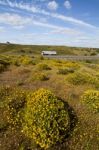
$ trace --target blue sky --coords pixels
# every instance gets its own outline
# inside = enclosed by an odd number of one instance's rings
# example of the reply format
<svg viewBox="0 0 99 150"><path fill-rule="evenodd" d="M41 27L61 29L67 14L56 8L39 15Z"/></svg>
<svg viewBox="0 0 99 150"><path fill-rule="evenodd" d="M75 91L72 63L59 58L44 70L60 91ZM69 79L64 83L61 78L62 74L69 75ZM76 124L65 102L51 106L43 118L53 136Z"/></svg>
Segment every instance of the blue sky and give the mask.
<svg viewBox="0 0 99 150"><path fill-rule="evenodd" d="M29 44L46 45L65 45L70 46L91 47L98 47L99 49L99 0L0 0L0 42L4 42L9 41L13 43Z"/></svg>

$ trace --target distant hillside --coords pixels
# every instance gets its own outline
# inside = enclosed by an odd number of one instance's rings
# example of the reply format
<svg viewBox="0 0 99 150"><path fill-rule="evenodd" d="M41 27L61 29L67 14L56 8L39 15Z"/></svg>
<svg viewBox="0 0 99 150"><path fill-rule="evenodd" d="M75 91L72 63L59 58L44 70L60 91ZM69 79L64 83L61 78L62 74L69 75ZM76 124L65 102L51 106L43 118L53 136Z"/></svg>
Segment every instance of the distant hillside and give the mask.
<svg viewBox="0 0 99 150"><path fill-rule="evenodd" d="M6 53L9 54L32 54L36 55L34 54L39 54L42 52L40 51L47 50L53 50L58 51L56 52L60 55L64 55L68 54L69 55L95 55L99 54L99 49L93 48L79 48L75 47L59 46L44 46L40 45L42 46L32 45L26 45L10 44L5 44L1 43L0 46L0 54Z"/></svg>

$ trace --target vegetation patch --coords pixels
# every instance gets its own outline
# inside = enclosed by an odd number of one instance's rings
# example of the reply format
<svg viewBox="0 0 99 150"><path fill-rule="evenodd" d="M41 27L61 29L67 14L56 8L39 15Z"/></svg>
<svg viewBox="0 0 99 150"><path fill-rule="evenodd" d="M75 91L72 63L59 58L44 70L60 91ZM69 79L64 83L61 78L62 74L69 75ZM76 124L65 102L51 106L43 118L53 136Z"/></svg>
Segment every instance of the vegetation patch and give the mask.
<svg viewBox="0 0 99 150"><path fill-rule="evenodd" d="M68 112L65 107L63 102L61 100L57 99L55 95L50 91L45 89L40 89L29 96L27 102L26 108L24 116L24 121L23 128L22 132L37 143L42 148L46 149L50 147L58 142L62 142L62 141L66 135L69 128L70 121L69 117Z"/></svg>
<svg viewBox="0 0 99 150"><path fill-rule="evenodd" d="M45 81L49 80L49 76L48 78L47 74L40 72L42 73L38 72L35 72L32 76L32 78L31 76L29 80L32 81Z"/></svg>
<svg viewBox="0 0 99 150"><path fill-rule="evenodd" d="M6 108L5 114L6 112L7 116L7 120L8 124L9 124L14 127L20 126L21 125L22 121L21 123L22 116L21 118L22 108L23 108L26 101L26 95L25 91L15 88L13 89L10 87L3 87L1 88L0 89L0 99L1 97L0 107L3 108L1 109ZM3 106L2 104L3 102ZM19 124L20 121L20 125Z"/></svg>
<svg viewBox="0 0 99 150"><path fill-rule="evenodd" d="M80 63L69 61L65 62L64 60L64 66L68 68L80 69L78 68L80 68Z"/></svg>
<svg viewBox="0 0 99 150"><path fill-rule="evenodd" d="M6 70L9 65L9 62L6 61L8 60L0 59L0 73L1 73Z"/></svg>
<svg viewBox="0 0 99 150"><path fill-rule="evenodd" d="M51 70L51 68L46 64L40 64L39 63L38 68L40 71L45 70Z"/></svg>
<svg viewBox="0 0 99 150"><path fill-rule="evenodd" d="M87 91L83 94L81 98L82 102L85 102L83 103L87 104L87 106L93 110L95 112L99 112L99 91L93 90L89 90Z"/></svg>
<svg viewBox="0 0 99 150"><path fill-rule="evenodd" d="M65 75L70 73L74 73L75 69L71 68L63 68L65 69L60 69L58 70L58 74L62 74Z"/></svg>
<svg viewBox="0 0 99 150"><path fill-rule="evenodd" d="M23 109L26 101L26 93L22 90L18 89L14 89L11 95L6 98L10 101L9 102L7 107L8 113L9 111L8 121L10 124L16 127L19 126L17 127L21 126L22 122L22 115L21 117L22 113L22 107Z"/></svg>
<svg viewBox="0 0 99 150"><path fill-rule="evenodd" d="M75 73L68 76L67 79L68 82L74 85L78 85L89 84L96 86L94 87L99 87L99 82L98 78L97 78L93 76L88 74L89 73L76 72Z"/></svg>

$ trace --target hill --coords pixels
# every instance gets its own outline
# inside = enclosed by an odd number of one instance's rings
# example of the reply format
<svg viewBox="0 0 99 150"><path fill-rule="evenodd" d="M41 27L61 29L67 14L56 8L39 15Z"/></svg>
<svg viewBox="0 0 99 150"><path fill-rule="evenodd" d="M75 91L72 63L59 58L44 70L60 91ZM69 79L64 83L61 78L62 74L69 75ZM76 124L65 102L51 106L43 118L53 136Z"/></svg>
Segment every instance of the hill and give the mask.
<svg viewBox="0 0 99 150"><path fill-rule="evenodd" d="M1 43L0 46L0 52L1 54L5 53L10 54L34 54L32 55L36 54L40 54L41 52L41 51L45 50L49 51L47 50L53 50L57 51L58 55L68 55L66 54L71 55L97 55L99 53L99 49L95 48L79 48L75 47L61 46L53 46L37 45L27 45L11 44L7 44Z"/></svg>

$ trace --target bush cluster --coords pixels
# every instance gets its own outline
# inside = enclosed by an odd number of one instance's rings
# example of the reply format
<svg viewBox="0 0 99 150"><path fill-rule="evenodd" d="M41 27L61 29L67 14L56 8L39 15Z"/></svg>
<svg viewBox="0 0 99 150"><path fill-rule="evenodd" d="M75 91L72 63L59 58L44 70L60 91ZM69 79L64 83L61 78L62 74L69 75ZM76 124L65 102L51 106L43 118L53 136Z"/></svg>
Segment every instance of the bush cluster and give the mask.
<svg viewBox="0 0 99 150"><path fill-rule="evenodd" d="M31 57L27 56L21 56L20 58L20 62L23 66L24 65L34 64L34 63Z"/></svg>
<svg viewBox="0 0 99 150"><path fill-rule="evenodd" d="M77 69L81 67L80 66L77 62L75 62L68 61L64 63L65 67Z"/></svg>
<svg viewBox="0 0 99 150"><path fill-rule="evenodd" d="M66 135L69 128L69 121L70 123L68 112L65 108L64 104L61 100L57 99L55 95L50 91L45 89L41 89L28 96L28 97L25 114L24 115L24 121L23 128L22 132L37 143L40 147L46 149L57 143L62 141Z"/></svg>
<svg viewBox="0 0 99 150"><path fill-rule="evenodd" d="M72 84L76 85L87 84L91 84L97 86L95 87L99 87L99 82L98 78L92 76L87 73L77 72L76 72L72 74L67 77L67 81L71 83Z"/></svg>
<svg viewBox="0 0 99 150"><path fill-rule="evenodd" d="M40 71L45 70L51 70L51 68L46 64L40 64L39 63L38 68Z"/></svg>
<svg viewBox="0 0 99 150"><path fill-rule="evenodd" d="M22 90L18 89L13 89L11 93L7 98L8 102L7 109L9 113L8 120L9 124L13 125L14 126L20 126L22 122L22 116L21 118L22 112L22 107L23 109L26 101L26 92Z"/></svg>
<svg viewBox="0 0 99 150"><path fill-rule="evenodd" d="M4 86L6 87L1 87L0 90L0 100L1 98L0 103L1 103L0 107L1 106L6 108L7 116L7 122L11 125L13 125L13 127L19 125L17 124L21 123L21 115L20 117L22 110L23 106L24 107L26 100L26 92L22 90L16 88L12 88L8 86Z"/></svg>
<svg viewBox="0 0 99 150"><path fill-rule="evenodd" d="M60 69L58 70L58 74L61 74L65 75L70 73L74 73L75 70L72 68L63 68L65 69Z"/></svg>
<svg viewBox="0 0 99 150"><path fill-rule="evenodd" d="M85 102L83 103L88 104L86 105L94 111L97 112L99 112L99 91L95 90L89 90L87 91L83 94L81 98L82 102Z"/></svg>
<svg viewBox="0 0 99 150"><path fill-rule="evenodd" d="M49 80L49 78L46 74L41 72L42 73L38 72L35 72L31 78L30 77L30 81L45 81Z"/></svg>
<svg viewBox="0 0 99 150"><path fill-rule="evenodd" d="M4 86L0 87L0 102L5 101L6 97L7 97L11 94L11 90L13 90L8 86Z"/></svg>
<svg viewBox="0 0 99 150"><path fill-rule="evenodd" d="M9 57L9 60L10 64L18 66L23 65L35 65L35 64L34 60L30 57L25 55L26 56L23 55L21 56L17 56Z"/></svg>

